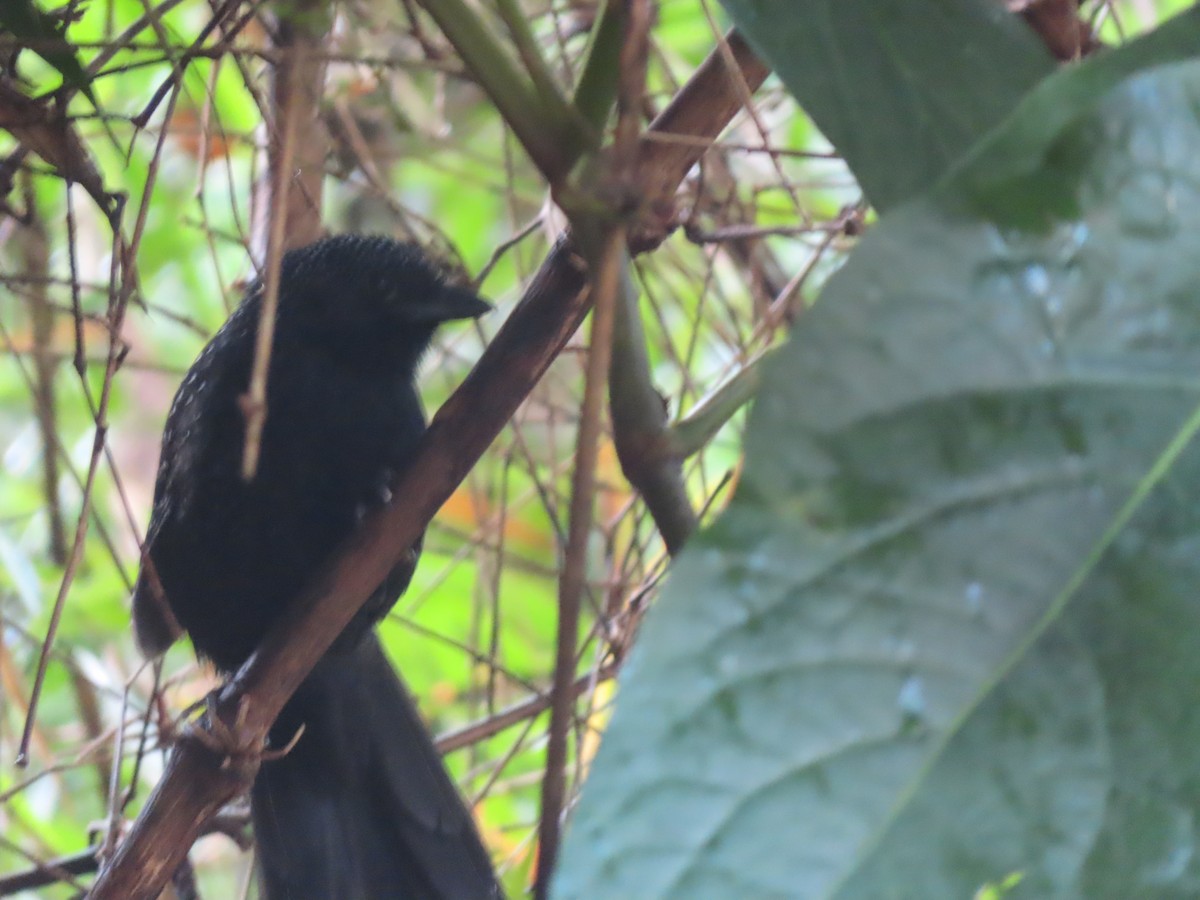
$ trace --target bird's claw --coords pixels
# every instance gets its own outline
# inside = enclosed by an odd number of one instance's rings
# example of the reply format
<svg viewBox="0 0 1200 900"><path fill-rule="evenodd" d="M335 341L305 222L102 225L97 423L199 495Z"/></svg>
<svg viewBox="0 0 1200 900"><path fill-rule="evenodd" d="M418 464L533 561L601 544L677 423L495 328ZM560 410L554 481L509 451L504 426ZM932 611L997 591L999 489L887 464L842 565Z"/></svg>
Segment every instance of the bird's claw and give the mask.
<svg viewBox="0 0 1200 900"><path fill-rule="evenodd" d="M203 708L202 714L189 720L185 726L185 735L193 738L211 752L221 758L221 769L226 770L234 768L257 767L260 762L277 760L290 753L305 731L305 725L301 725L285 745L279 748L267 748L264 739L256 739L247 734L245 726L248 716L248 698L243 697L239 699L236 715L232 727L217 713L218 693L214 691L208 694L205 699L194 704L185 712L185 720Z"/></svg>
<svg viewBox="0 0 1200 900"><path fill-rule="evenodd" d="M231 726L218 713L218 693L214 691L208 694L205 699L194 704L185 713L184 735L195 740L221 759L221 770L253 768L270 752L265 749L265 740L247 736L245 726L249 709L247 697L239 698L235 720ZM192 714L203 708L202 714L192 719Z"/></svg>

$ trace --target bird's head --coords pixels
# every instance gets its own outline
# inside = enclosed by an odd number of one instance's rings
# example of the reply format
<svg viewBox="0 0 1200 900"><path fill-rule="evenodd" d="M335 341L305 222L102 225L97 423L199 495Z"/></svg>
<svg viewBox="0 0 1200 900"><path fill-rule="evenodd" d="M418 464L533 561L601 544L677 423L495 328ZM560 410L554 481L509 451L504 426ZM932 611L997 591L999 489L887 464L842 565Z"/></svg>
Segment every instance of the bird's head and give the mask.
<svg viewBox="0 0 1200 900"><path fill-rule="evenodd" d="M397 362L416 358L425 350L438 324L447 321L477 317L492 307L469 289L447 283L444 273L415 245L375 236L339 235L288 252L282 259L277 334L280 338L299 337L349 361L376 362L387 358Z"/></svg>

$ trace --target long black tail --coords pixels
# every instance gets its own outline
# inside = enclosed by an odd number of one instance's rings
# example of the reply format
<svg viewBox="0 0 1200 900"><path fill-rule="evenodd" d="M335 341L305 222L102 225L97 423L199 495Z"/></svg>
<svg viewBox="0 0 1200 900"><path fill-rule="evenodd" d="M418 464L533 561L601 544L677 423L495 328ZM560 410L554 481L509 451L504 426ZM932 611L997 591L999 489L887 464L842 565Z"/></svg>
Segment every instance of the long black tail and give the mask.
<svg viewBox="0 0 1200 900"><path fill-rule="evenodd" d="M488 854L404 687L384 655L374 634L368 634L353 650L328 653L289 702L272 731L272 744L283 746L303 723L306 729L291 752L278 760L265 762L252 789L252 813L267 900L471 900L501 897Z"/></svg>

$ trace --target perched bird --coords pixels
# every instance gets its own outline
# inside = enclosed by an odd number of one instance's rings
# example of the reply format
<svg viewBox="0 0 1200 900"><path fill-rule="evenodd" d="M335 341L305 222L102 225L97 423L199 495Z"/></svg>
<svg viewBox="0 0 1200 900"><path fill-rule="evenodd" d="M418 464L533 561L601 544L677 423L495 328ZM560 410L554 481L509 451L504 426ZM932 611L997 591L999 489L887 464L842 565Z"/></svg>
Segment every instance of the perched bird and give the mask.
<svg viewBox="0 0 1200 900"><path fill-rule="evenodd" d="M472 292L449 285L416 247L382 238L338 235L290 252L282 260L276 322L266 390L266 416L257 471L249 482L240 474L246 425L238 399L247 391L263 292L257 284L188 370L168 414L143 565L133 596L134 629L143 652L155 657L186 629L198 653L228 674L243 663L275 622L373 509L392 501L390 486L411 460L426 425L414 381L418 364L440 322L478 316L490 307ZM252 813L266 898L270 900L369 900L500 897L490 859L412 701L385 656L372 628L407 587L416 564L416 551L391 572L283 709L269 736L273 747L282 747L304 726L296 745L281 758L265 761L251 791Z"/></svg>

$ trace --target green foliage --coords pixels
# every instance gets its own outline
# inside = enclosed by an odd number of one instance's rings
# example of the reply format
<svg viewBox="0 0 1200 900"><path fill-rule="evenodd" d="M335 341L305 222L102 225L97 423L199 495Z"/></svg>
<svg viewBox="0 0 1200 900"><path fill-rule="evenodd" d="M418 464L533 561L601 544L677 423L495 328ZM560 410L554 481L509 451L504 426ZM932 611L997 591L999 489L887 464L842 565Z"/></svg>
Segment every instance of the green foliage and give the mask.
<svg viewBox="0 0 1200 900"><path fill-rule="evenodd" d="M993 0L883 0L811 0L796 5L792 0L722 0L735 23L768 62L854 172L867 198L882 211L932 186L963 153L1006 116L1026 92L1052 70L1054 64L1035 37Z"/></svg>
<svg viewBox="0 0 1200 900"><path fill-rule="evenodd" d="M1200 62L1168 64L1200 39L1200 15L1190 13L1141 42L1052 78L941 188L882 217L771 366L750 423L745 474L730 510L687 549L625 672L620 702L576 815L556 897L724 897L955 898L981 896L1139 898L1193 896L1200 877L1195 831L1200 755L1194 704L1200 607L1196 604L1200 417L1200 324L1194 297L1200 277L1200 127L1193 100L1200 88ZM1047 198L1030 188L1010 199L1031 232L965 210L975 186L991 177L997 148L1052 169L1060 192ZM1023 185L1041 184L1031 166Z"/></svg>

